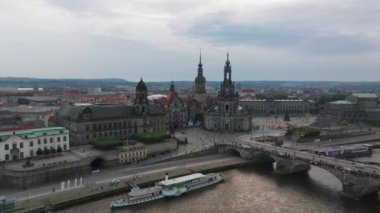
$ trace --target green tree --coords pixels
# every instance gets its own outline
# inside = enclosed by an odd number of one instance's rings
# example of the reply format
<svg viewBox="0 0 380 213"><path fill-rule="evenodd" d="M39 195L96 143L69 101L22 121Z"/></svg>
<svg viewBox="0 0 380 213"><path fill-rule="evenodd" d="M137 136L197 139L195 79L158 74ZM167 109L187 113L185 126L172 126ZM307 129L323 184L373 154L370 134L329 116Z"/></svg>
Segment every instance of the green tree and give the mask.
<svg viewBox="0 0 380 213"><path fill-rule="evenodd" d="M56 149L52 147L50 149L50 153L54 153L52 154L56 153Z"/></svg>
<svg viewBox="0 0 380 213"><path fill-rule="evenodd" d="M45 154L44 153L42 149L40 148L39 147L36 153L38 156Z"/></svg>
<svg viewBox="0 0 380 213"><path fill-rule="evenodd" d="M290 121L290 117L289 114L286 114L284 117L284 121Z"/></svg>
<svg viewBox="0 0 380 213"><path fill-rule="evenodd" d="M49 148L48 150L45 146L43 153L44 152L45 155L48 155L50 153Z"/></svg>

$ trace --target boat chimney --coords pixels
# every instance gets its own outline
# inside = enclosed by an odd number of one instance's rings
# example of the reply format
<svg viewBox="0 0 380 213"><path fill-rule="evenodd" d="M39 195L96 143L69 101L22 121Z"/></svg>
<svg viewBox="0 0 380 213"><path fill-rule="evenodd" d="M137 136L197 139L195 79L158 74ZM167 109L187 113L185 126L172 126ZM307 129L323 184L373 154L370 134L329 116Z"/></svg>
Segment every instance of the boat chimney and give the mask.
<svg viewBox="0 0 380 213"><path fill-rule="evenodd" d="M168 181L169 178L168 173L168 171L165 176L165 181Z"/></svg>

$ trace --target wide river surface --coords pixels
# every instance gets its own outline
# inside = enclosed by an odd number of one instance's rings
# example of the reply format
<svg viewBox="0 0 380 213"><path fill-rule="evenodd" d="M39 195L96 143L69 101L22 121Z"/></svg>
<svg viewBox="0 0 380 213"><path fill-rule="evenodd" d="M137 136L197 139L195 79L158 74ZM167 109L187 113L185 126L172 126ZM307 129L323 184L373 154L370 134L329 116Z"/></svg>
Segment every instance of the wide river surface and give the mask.
<svg viewBox="0 0 380 213"><path fill-rule="evenodd" d="M359 212L380 213L380 199L378 195L370 196L357 200L353 200L345 198L340 195L341 186L339 180L329 173L324 170L314 166L308 173L304 173L284 176L279 176L272 174L272 164L260 164L230 170L222 172L226 178L226 182L222 183L187 194L176 198L159 200L137 206L114 210L112 212L140 212L144 213L157 212L173 213L198 212L261 212L265 213L280 212L313 212L317 213L326 212L334 212L355 213ZM66 213L75 212L88 212L92 213L105 212L110 212L109 205L112 200L123 198L123 194L103 199L68 208L60 211Z"/></svg>

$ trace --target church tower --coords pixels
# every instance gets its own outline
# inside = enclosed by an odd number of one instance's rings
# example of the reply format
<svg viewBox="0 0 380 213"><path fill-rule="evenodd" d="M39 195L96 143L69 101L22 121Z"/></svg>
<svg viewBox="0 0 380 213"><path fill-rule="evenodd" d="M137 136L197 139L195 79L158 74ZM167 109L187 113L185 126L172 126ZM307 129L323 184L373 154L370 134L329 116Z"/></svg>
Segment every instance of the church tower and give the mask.
<svg viewBox="0 0 380 213"><path fill-rule="evenodd" d="M206 82L206 80L204 76L203 75L203 67L201 59L201 54L200 54L197 77L195 79L195 93L198 94L205 94L206 92L205 86Z"/></svg>
<svg viewBox="0 0 380 213"><path fill-rule="evenodd" d="M135 100L135 110L137 114L147 114L148 112L148 106L147 91L147 87L145 83L142 78L141 78L139 82L136 87Z"/></svg>
<svg viewBox="0 0 380 213"><path fill-rule="evenodd" d="M237 112L238 106L238 94L235 90L235 86L231 76L232 72L231 66L229 58L229 54L227 52L227 59L225 63L224 70L224 79L221 83L220 91L218 95L218 111L224 114L232 114Z"/></svg>
<svg viewBox="0 0 380 213"><path fill-rule="evenodd" d="M201 54L200 52L199 62L198 67L197 76L195 79L195 84L194 93L195 93L194 97L198 102L203 103L206 101L206 87L205 89L206 80L204 76L203 75L203 68Z"/></svg>

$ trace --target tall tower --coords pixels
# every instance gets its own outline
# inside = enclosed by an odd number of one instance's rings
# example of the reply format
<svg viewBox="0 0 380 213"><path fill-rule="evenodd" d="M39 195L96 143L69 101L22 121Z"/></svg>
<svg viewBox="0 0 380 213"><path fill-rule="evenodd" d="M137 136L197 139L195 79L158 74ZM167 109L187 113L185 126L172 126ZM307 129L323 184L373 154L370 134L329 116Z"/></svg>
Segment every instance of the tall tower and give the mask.
<svg viewBox="0 0 380 213"><path fill-rule="evenodd" d="M135 97L136 95L135 102L135 110L137 114L147 114L148 112L148 106L147 91L147 87L145 83L142 78L141 78L139 82L136 87L136 92Z"/></svg>
<svg viewBox="0 0 380 213"><path fill-rule="evenodd" d="M224 79L221 83L221 86L220 91L218 95L218 108L219 112L224 113L230 114L232 113L236 113L236 112L238 108L238 94L239 93L235 92L235 86L233 81L232 83L232 75L231 77L232 71L231 66L229 58L229 54L227 52L227 59L225 63L224 70Z"/></svg>
<svg viewBox="0 0 380 213"><path fill-rule="evenodd" d="M206 80L204 76L203 75L203 67L201 59L201 52L200 54L199 62L198 66L198 70L197 77L195 79L195 93L198 94L205 94L206 92L205 86L206 82Z"/></svg>

